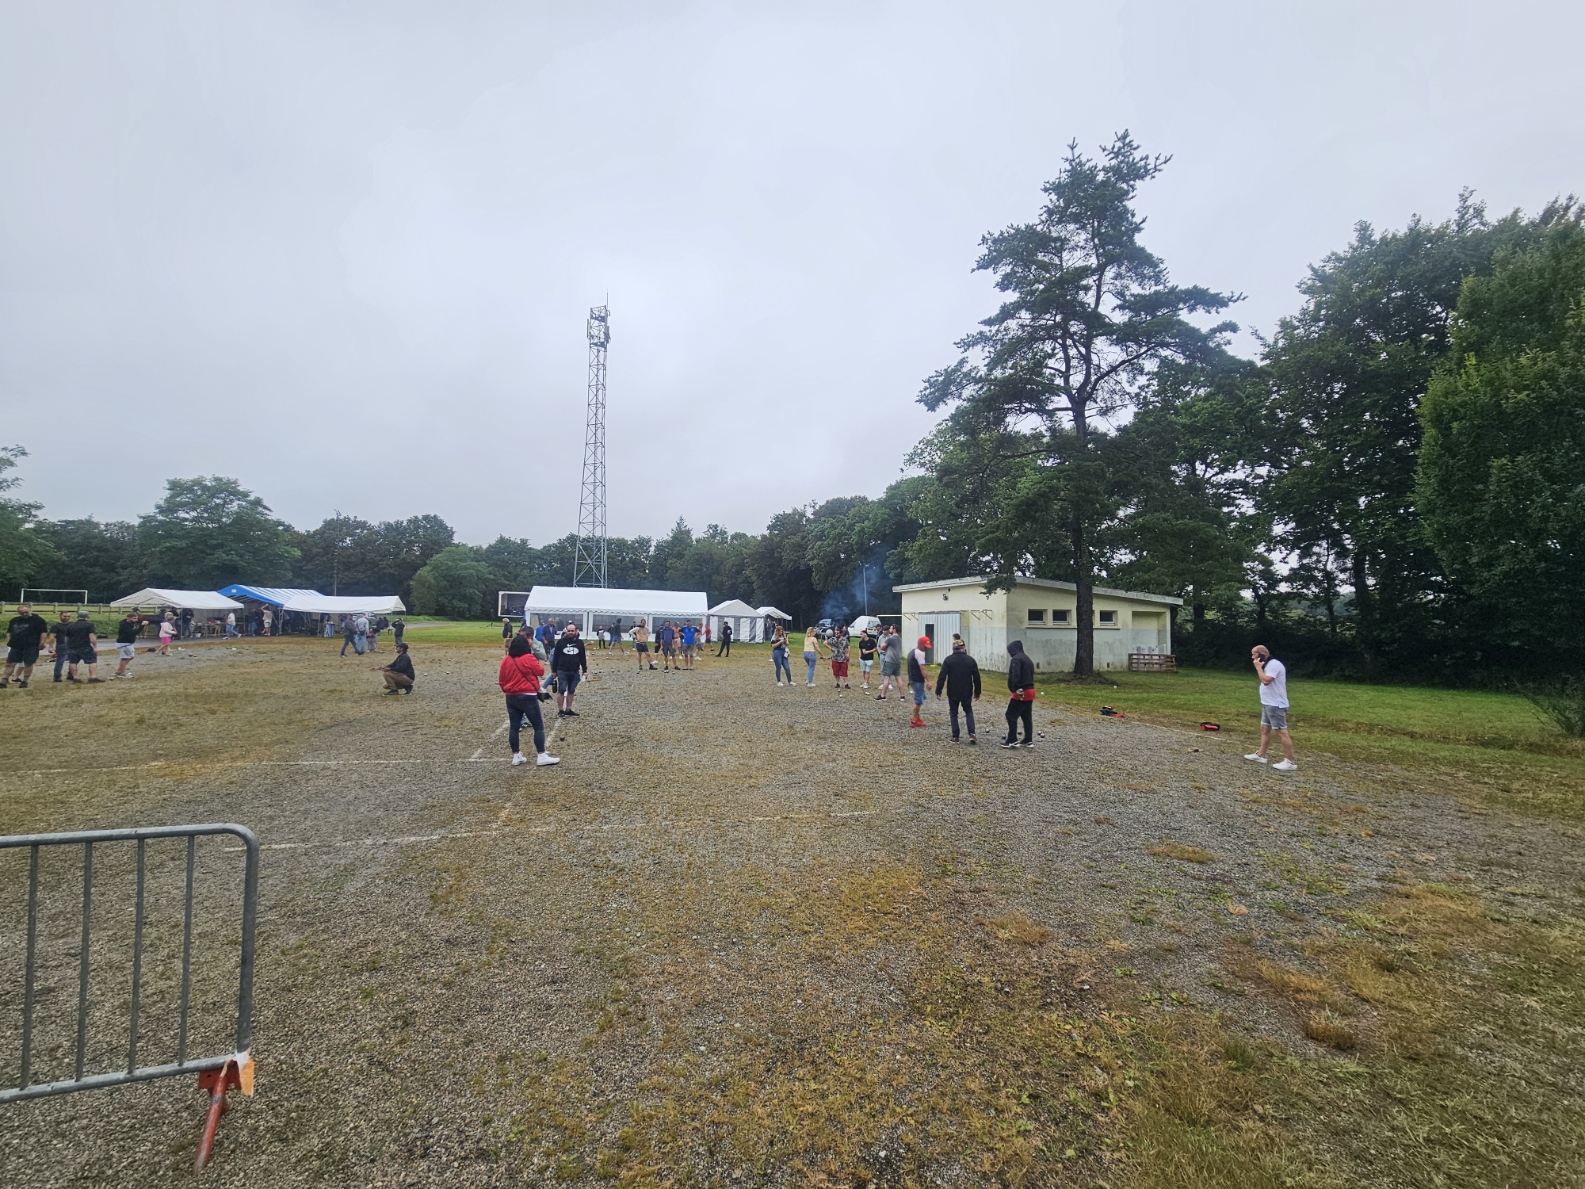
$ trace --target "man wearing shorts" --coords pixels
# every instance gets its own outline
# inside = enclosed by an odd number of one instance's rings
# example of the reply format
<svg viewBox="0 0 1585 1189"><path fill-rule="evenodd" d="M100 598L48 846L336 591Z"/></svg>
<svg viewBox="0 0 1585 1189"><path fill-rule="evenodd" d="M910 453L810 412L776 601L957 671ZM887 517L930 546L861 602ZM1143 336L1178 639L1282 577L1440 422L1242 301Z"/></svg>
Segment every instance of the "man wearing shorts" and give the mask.
<svg viewBox="0 0 1585 1189"><path fill-rule="evenodd" d="M687 669L692 670L694 666L694 659L696 654L698 638L698 631L695 625L690 621L684 624L681 629L682 657Z"/></svg>
<svg viewBox="0 0 1585 1189"><path fill-rule="evenodd" d="M103 679L97 678L97 634L87 611L78 611L76 621L66 625L63 632L58 629L56 635L56 648L60 649L62 636L64 635L68 656L67 682L76 682L77 665L86 665L89 683L102 683Z"/></svg>
<svg viewBox="0 0 1585 1189"><path fill-rule="evenodd" d="M19 688L26 688L41 650L43 638L49 631L48 621L33 613L30 605L22 604L8 625L8 653L4 673L0 680L0 689L6 688L15 676Z"/></svg>
<svg viewBox="0 0 1585 1189"><path fill-rule="evenodd" d="M585 647L575 623L569 622L563 635L557 640L552 660L552 666L556 681L559 716L579 716L573 709L573 701L576 688L588 669Z"/></svg>
<svg viewBox="0 0 1585 1189"><path fill-rule="evenodd" d="M838 624L830 642L831 653L830 664L835 684L838 689L850 689L848 682L848 675L850 648L851 643L846 624Z"/></svg>
<svg viewBox="0 0 1585 1189"><path fill-rule="evenodd" d="M908 653L908 677L913 697L913 714L908 726L921 728L926 725L920 712L926 698L927 673L924 668L928 662L928 650L932 644L927 636L919 636L916 647Z"/></svg>
<svg viewBox="0 0 1585 1189"><path fill-rule="evenodd" d="M869 677L874 667L877 650L876 640L867 627L861 634L859 641L859 662L861 667L862 687L866 691L869 687Z"/></svg>
<svg viewBox="0 0 1585 1189"><path fill-rule="evenodd" d="M1260 745L1256 752L1245 755L1246 760L1266 765L1271 735L1275 733L1280 743L1284 758L1272 766L1274 771L1290 772L1298 770L1286 721L1289 705L1286 687L1286 669L1282 662L1271 657L1266 645L1257 645L1251 650L1252 663L1260 683L1261 725Z"/></svg>
<svg viewBox="0 0 1585 1189"><path fill-rule="evenodd" d="M118 666L112 677L131 679L129 668L135 656L136 647L135 643L143 627L143 619L137 611L132 610L118 623L116 641L118 657Z"/></svg>
<svg viewBox="0 0 1585 1189"><path fill-rule="evenodd" d="M676 648L675 640L676 633L671 621L665 621L659 631L659 644L663 659L662 671L669 671L673 666Z"/></svg>
<svg viewBox="0 0 1585 1189"><path fill-rule="evenodd" d="M642 672L647 663L649 670L655 669L649 650L649 636L645 620L638 619L632 631L632 635L638 660L638 669Z"/></svg>
<svg viewBox="0 0 1585 1189"><path fill-rule="evenodd" d="M884 629L879 648L881 660L881 684L877 700L885 700L894 682L901 698L901 641L900 632L895 626Z"/></svg>

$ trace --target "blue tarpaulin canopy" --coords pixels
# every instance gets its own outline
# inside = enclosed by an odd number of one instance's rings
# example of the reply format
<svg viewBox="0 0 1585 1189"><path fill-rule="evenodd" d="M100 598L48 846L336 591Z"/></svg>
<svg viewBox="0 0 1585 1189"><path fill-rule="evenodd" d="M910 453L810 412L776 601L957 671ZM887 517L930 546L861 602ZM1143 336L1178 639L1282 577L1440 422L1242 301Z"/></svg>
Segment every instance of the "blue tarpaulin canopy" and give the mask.
<svg viewBox="0 0 1585 1189"><path fill-rule="evenodd" d="M280 607L292 598L305 595L319 597L319 592L311 590L286 588L278 588L233 584L219 591L219 594L232 599L245 599Z"/></svg>

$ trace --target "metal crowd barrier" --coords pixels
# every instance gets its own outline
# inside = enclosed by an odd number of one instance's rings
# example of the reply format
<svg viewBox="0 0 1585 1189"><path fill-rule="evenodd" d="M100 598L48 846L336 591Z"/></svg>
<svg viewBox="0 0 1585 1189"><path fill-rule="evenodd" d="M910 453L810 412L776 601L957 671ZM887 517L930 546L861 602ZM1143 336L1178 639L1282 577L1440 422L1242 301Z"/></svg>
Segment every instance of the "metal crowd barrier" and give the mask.
<svg viewBox="0 0 1585 1189"><path fill-rule="evenodd" d="M0 851L29 848L26 942L19 1079L13 1087L0 1084L0 1104L181 1075L198 1075L200 1087L209 1093L208 1113L194 1168L202 1169L207 1161L220 1115L226 1108L226 1090L235 1087L252 1094L253 1061L249 1051L253 993L259 842L252 830L238 824L199 824L0 837ZM228 1053L188 1058L188 1039L192 972L196 842L200 836L231 835L241 840L245 851L240 960L234 1051ZM34 1028L39 906L39 862L41 849L49 847L82 847L81 946L78 959L76 1029L72 1077L39 1083L33 1082ZM85 1070L90 1009L89 982L95 847L102 844L136 842L136 874L128 1045L124 1066L94 1074ZM139 1065L139 1018L143 977L147 844L150 840L186 838L186 850L178 1030L175 1061L152 1065Z"/></svg>

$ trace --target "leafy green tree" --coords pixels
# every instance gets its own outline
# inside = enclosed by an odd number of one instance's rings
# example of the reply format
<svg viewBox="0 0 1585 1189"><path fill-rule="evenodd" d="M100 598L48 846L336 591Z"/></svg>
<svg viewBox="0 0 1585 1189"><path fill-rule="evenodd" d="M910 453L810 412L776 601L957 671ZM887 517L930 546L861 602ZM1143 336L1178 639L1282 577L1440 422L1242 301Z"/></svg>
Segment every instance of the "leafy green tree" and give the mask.
<svg viewBox="0 0 1585 1189"><path fill-rule="evenodd" d="M56 556L39 570L33 581L36 586L87 590L90 602L107 602L147 585L137 549L136 525L130 522L102 522L91 518L38 522L37 531L54 549Z"/></svg>
<svg viewBox="0 0 1585 1189"><path fill-rule="evenodd" d="M747 548L746 567L754 586L754 605L774 605L793 616L796 626L811 624L818 620L824 594L814 583L809 560L810 531L808 510L792 509L773 516L764 534L753 539Z"/></svg>
<svg viewBox="0 0 1585 1189"><path fill-rule="evenodd" d="M427 561L454 542L454 531L441 517L421 514L404 520L375 523L338 513L310 531L295 534L293 543L301 555L295 569L295 582L323 592L347 595L396 594L406 600L413 576Z"/></svg>
<svg viewBox="0 0 1585 1189"><path fill-rule="evenodd" d="M166 495L149 514L140 517L136 536L143 562L154 584L191 589L217 589L234 582L278 585L288 581L299 552L291 542L290 526L272 516L264 501L226 476L168 480Z"/></svg>
<svg viewBox="0 0 1585 1189"><path fill-rule="evenodd" d="M35 581L37 574L59 557L47 537L38 531L34 520L41 506L0 495L0 582L4 583L0 590L17 588ZM0 447L0 493L13 490L21 483L18 477L6 474L28 453L19 445Z"/></svg>
<svg viewBox="0 0 1585 1189"><path fill-rule="evenodd" d="M1558 634L1562 625L1575 622L1585 599L1585 232L1578 209L1559 203L1543 214L1540 242L1521 250L1499 254L1490 274L1465 281L1453 330L1453 364L1434 378L1420 412L1424 433L1419 455L1417 497L1426 535L1446 570L1482 604L1482 622L1502 624L1501 642L1543 649L1564 646L1578 663L1582 653L1578 632Z"/></svg>
<svg viewBox="0 0 1585 1189"><path fill-rule="evenodd" d="M1421 441L1420 401L1449 351L1451 323L1465 278L1488 272L1495 251L1528 238L1534 231L1517 213L1494 223L1466 191L1453 218L1435 225L1416 218L1402 231L1380 233L1361 222L1348 249L1325 257L1300 287L1305 300L1298 314L1282 320L1263 357L1272 430L1265 450L1250 459L1266 471L1259 502L1274 519L1281 545L1306 561L1299 575L1319 598L1333 599L1342 585L1348 586L1367 675L1387 656L1421 649L1449 592L1441 564L1419 523L1414 480Z"/></svg>
<svg viewBox="0 0 1585 1189"><path fill-rule="evenodd" d="M494 616L497 590L495 575L480 548L457 544L442 549L414 574L411 585L414 610L421 614L436 614L465 619Z"/></svg>
<svg viewBox="0 0 1585 1189"><path fill-rule="evenodd" d="M981 329L958 343L965 357L927 380L919 400L931 410L953 405L961 439L996 435L1001 453L1024 452L1042 462L1041 472L1025 475L1016 505L1033 516L1023 525L1030 538L1039 533L1038 520L1061 516L1066 531L1068 560L1077 589L1076 674L1093 673L1093 597L1096 564L1094 533L1115 511L1108 498L1112 483L1096 447L1097 428L1136 404L1154 369L1165 359L1209 363L1220 356L1231 322L1201 329L1189 317L1223 311L1236 297L1170 283L1164 263L1139 242L1143 223L1133 207L1139 185L1160 173L1168 159L1143 153L1125 131L1093 161L1071 145L1060 175L1043 188L1048 199L1037 220L986 236L976 269L995 273L997 288L1008 297ZM1005 584L1027 564L1028 548L1016 538L995 544L993 574Z"/></svg>

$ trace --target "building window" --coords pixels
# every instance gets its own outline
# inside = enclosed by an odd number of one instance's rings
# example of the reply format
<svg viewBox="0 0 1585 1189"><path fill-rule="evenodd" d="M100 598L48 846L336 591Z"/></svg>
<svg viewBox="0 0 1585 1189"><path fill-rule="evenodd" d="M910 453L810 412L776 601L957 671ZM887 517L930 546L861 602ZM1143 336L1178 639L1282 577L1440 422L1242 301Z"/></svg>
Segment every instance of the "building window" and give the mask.
<svg viewBox="0 0 1585 1189"><path fill-rule="evenodd" d="M1115 626L1117 623L1117 611L1113 610L1101 610L1099 613L1099 623L1104 626Z"/></svg>
<svg viewBox="0 0 1585 1189"><path fill-rule="evenodd" d="M1032 608L1027 611L1027 622L1032 625L1045 623L1045 610Z"/></svg>
<svg viewBox="0 0 1585 1189"><path fill-rule="evenodd" d="M1054 609L1051 613L1053 624L1068 624L1070 621L1070 611L1066 609Z"/></svg>

